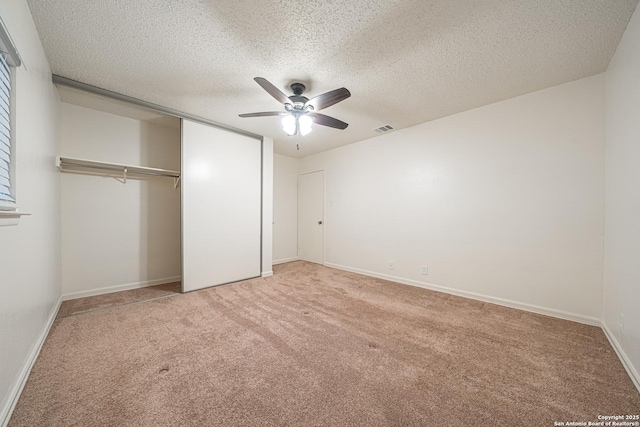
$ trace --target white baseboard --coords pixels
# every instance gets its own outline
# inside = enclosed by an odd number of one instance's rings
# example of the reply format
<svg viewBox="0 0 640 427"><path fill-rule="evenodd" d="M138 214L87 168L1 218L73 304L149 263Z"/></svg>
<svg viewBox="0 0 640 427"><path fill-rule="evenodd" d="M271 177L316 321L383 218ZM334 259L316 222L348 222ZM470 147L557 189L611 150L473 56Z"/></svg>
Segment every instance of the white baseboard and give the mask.
<svg viewBox="0 0 640 427"><path fill-rule="evenodd" d="M615 336L603 320L601 326L607 338L614 349L616 353L622 364L638 390L640 393L640 375L637 370L633 365L631 361L626 354L620 344L617 340Z"/></svg>
<svg viewBox="0 0 640 427"><path fill-rule="evenodd" d="M263 272L261 273L261 277L266 277L273 276L273 271L266 271L268 272Z"/></svg>
<svg viewBox="0 0 640 427"><path fill-rule="evenodd" d="M122 291L170 283L181 281L181 276L174 276L176 277L171 277L127 284L111 286L64 294L62 296L63 301L86 297L99 295Z"/></svg>
<svg viewBox="0 0 640 427"><path fill-rule="evenodd" d="M325 262L325 266L378 278L427 289L472 299L540 314L572 321L595 326L601 326L601 321L598 319L578 314L509 300L461 290L403 278L369 271Z"/></svg>
<svg viewBox="0 0 640 427"><path fill-rule="evenodd" d="M272 264L273 265L281 264L299 260L299 258L297 257L290 257L292 258L287 258L273 261Z"/></svg>
<svg viewBox="0 0 640 427"><path fill-rule="evenodd" d="M32 368L38 356L48 334L54 322L62 302L62 297L60 297L52 310L42 331L28 355L18 375L18 379L15 384L9 392L5 407L0 408L0 426L5 427L8 425L9 421L28 378Z"/></svg>
<svg viewBox="0 0 640 427"><path fill-rule="evenodd" d="M325 266L400 283L432 290L486 302L535 313L577 322L589 325L601 327L603 331L635 386L640 393L640 375L616 338L605 322L598 319L578 314L513 301L455 289L432 284L369 271L325 262Z"/></svg>

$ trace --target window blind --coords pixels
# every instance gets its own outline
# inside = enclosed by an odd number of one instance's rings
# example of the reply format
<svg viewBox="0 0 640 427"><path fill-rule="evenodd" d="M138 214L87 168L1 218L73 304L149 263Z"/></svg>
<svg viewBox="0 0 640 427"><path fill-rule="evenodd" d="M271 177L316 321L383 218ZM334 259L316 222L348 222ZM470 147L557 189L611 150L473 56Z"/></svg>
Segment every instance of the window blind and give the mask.
<svg viewBox="0 0 640 427"><path fill-rule="evenodd" d="M10 111L11 89L11 72L5 56L0 53L0 201L11 202L15 202L11 180L11 126Z"/></svg>

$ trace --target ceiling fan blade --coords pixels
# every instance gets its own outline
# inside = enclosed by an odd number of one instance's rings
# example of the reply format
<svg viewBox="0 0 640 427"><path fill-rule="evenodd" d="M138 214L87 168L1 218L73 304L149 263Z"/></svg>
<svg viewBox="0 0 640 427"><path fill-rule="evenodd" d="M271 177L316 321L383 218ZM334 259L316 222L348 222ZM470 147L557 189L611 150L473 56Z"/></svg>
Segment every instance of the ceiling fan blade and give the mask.
<svg viewBox="0 0 640 427"><path fill-rule="evenodd" d="M254 80L265 90L273 97L277 100L283 104L291 103L290 99L282 92L276 87L264 78L260 77L255 77Z"/></svg>
<svg viewBox="0 0 640 427"><path fill-rule="evenodd" d="M250 113L240 114L239 116L244 118L257 117L277 116L289 114L285 112L278 112L272 111L274 112L262 112Z"/></svg>
<svg viewBox="0 0 640 427"><path fill-rule="evenodd" d="M312 106L315 111L321 110L337 103L351 96L350 92L345 88L343 87L317 96L313 98L306 102L305 107Z"/></svg>
<svg viewBox="0 0 640 427"><path fill-rule="evenodd" d="M315 124L326 126L343 130L347 128L348 124L342 121L332 117L323 114L317 113L311 113L307 114L314 119Z"/></svg>

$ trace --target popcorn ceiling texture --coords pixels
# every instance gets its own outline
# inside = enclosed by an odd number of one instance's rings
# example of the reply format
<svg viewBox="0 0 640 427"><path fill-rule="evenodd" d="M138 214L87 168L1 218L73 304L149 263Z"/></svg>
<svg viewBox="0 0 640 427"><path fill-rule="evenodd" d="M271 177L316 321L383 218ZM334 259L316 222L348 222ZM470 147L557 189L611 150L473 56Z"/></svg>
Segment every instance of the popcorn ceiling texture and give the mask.
<svg viewBox="0 0 640 427"><path fill-rule="evenodd" d="M549 0L527 1L486 0L474 2L463 0L346 0L302 2L298 0L226 1L105 0L96 3L79 0L28 0L29 5L53 73L275 138L276 153L300 157L376 136L375 127L388 123L399 129L605 71L639 0ZM292 139L285 136L277 118L241 119L239 113L278 110L282 107L251 79L259 75L268 79L288 94L291 81L306 83L310 97L343 86L350 90L353 97L324 111L351 124L344 132L317 126L313 133L300 140L301 152L296 152Z"/></svg>

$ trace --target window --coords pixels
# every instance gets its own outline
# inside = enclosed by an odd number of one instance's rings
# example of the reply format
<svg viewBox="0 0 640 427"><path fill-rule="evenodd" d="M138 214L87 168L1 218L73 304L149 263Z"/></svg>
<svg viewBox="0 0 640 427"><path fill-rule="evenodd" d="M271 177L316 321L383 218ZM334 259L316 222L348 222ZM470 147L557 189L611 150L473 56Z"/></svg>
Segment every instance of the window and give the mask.
<svg viewBox="0 0 640 427"><path fill-rule="evenodd" d="M15 187L15 149L12 131L12 70L22 64L19 55L2 19L0 17L0 211L15 210L16 206Z"/></svg>
<svg viewBox="0 0 640 427"><path fill-rule="evenodd" d="M0 54L0 201L3 206L10 206L15 204L14 189L12 183L12 177L13 169L12 165L11 132L11 72L8 64L3 54Z"/></svg>

